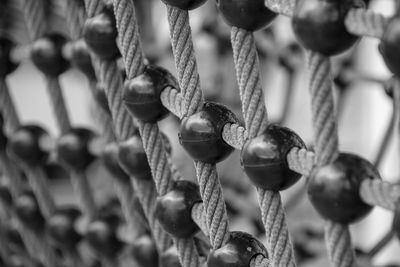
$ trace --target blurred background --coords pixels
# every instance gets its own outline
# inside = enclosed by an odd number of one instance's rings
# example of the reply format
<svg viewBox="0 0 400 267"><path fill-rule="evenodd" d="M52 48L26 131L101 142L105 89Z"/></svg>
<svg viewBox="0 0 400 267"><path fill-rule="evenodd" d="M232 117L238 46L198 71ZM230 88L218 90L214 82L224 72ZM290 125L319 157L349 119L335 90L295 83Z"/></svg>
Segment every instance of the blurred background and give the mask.
<svg viewBox="0 0 400 267"><path fill-rule="evenodd" d="M383 140L388 140L388 147L379 163L379 169L384 180L399 182L400 143L397 123L390 138L385 137L393 112L393 99L385 92L383 84L390 76L377 49L379 41L365 37L350 52L333 59L333 66L338 104L340 145L341 150L356 153L375 163ZM262 67L261 71L270 121L282 124L296 131L311 147L313 139L306 67L301 48L296 45L289 19L281 16L268 28L255 33ZM207 100L224 103L240 117L241 111L230 42L230 30L217 12L214 1L208 1L205 5L191 12L190 16L201 81L201 86ZM15 57L24 60L17 70L8 77L8 83L22 123L37 123L44 126L55 138L59 134L51 108L43 77L29 60L26 31L19 29L17 39L21 45L15 52ZM328 266L323 238L323 222L312 208L304 192L304 178L299 183L282 194L287 213L289 228L294 238L299 256L305 266ZM232 230L246 231L262 239L262 228L255 190L244 175L240 165L239 152L235 152L218 167L227 203ZM136 1L141 29L142 43L149 61L160 65L175 73L175 69L170 43L165 4L157 0ZM85 126L99 133L101 128L87 80L78 70L70 69L61 76L61 85L73 126ZM353 242L358 250L368 252L389 231L392 221L392 213L376 207L369 217L351 227ZM162 131L172 140L173 160L185 179L196 181L193 162L180 146L177 134L179 123L177 119L171 116L161 122ZM108 173L96 162L89 170L90 181L95 190L98 202L105 204L115 198ZM51 190L59 204L74 203L78 200L72 193L72 188L66 175L57 169L52 172ZM400 242L394 239L373 258L373 264L377 266L393 263L400 265ZM393 13L395 0L371 0L370 9L388 16ZM62 22L62 14L58 14L52 27L57 31L66 32Z"/></svg>

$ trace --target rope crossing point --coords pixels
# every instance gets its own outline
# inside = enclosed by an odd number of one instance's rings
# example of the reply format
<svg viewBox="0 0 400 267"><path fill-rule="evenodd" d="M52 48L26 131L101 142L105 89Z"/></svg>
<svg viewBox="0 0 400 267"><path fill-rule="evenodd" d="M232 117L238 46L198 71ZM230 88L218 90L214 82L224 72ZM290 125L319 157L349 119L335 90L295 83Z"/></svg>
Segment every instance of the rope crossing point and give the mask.
<svg viewBox="0 0 400 267"><path fill-rule="evenodd" d="M96 78L89 78L89 83L94 96L96 91L96 79L103 85L111 115L100 115L104 130L111 122L115 128L103 135L107 142L117 141L118 150L127 141L139 134L153 179L144 180L130 174L128 182L115 181L115 189L120 200L125 219L134 233L127 243L135 243L140 237L147 236L154 240L156 252L161 259L175 246L180 264L184 267L214 266L225 259L217 255L234 242L236 231L231 231L222 187L215 163L195 159L194 163L200 197L190 208L191 219L197 224L201 233L187 237L179 237L166 233L156 213L156 206L161 198L175 189L176 185L184 179L172 161L167 142L156 121L142 119L130 110L126 96L129 85L147 73L149 67L146 63L140 40L140 31L133 2L129 0L114 0L106 3L101 0L73 1L65 3L66 19L71 37L76 42L82 37L85 21L93 18L112 6L118 35L117 42L124 64L126 75L125 85L115 58L103 58L95 51L89 56ZM339 148L330 58L310 49L307 53L307 61L315 141L314 152L298 147L291 147L283 160L290 170L311 178L313 171L333 163L339 158ZM225 144L242 151L247 143L269 131L269 123L261 83L260 66L252 28L243 25L231 27L231 43L245 126L232 122L222 125L221 135ZM172 50L177 71L177 84L169 84L159 91L162 105L179 118L182 122L203 111L208 102L204 100L192 37L187 8L166 4ZM297 266L279 191L256 187L266 239L266 249L249 257L248 266ZM326 220L325 235L329 259L334 267L352 267L357 265L347 224ZM380 180L363 179L356 192L364 203L396 211L400 194L400 186ZM356 35L383 38L389 19L365 9L351 9L345 17L344 23L347 30ZM46 221L58 210L47 184L42 166L28 166L24 169ZM46 80L58 125L63 136L73 130L57 76L47 76ZM96 220L98 208L84 170L69 169L75 190L82 199L82 209L92 222ZM47 30L45 15L47 0L27 1L24 6L25 16L33 41L43 36ZM0 96L1 110L12 131L20 126L17 111L13 105L5 79L0 81ZM12 194L17 196L23 191L18 171L5 153L0 152L0 166L6 175L17 178L11 183ZM266 0L265 5L273 11L286 16L295 16L295 0ZM39 242L44 255L43 260L48 267L57 265L55 256L45 237L25 242ZM84 264L77 249L65 252L67 264L76 265ZM114 266L118 264L118 258L99 253L103 266ZM133 204L133 194L138 198L146 218L141 215ZM241 261L245 256L238 255Z"/></svg>

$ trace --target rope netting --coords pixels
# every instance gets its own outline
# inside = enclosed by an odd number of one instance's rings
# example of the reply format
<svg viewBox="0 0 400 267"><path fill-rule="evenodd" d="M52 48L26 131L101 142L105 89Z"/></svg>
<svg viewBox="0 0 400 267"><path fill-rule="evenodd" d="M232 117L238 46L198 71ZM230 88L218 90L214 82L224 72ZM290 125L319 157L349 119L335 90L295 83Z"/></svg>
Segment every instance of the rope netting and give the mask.
<svg viewBox="0 0 400 267"><path fill-rule="evenodd" d="M23 266L98 266L122 266L119 259L125 247L129 247L128 255L134 258L133 266L181 266L185 267L216 266L296 266L295 247L291 237L280 192L292 186L302 177L306 180L309 197L314 207L324 220L326 248L332 267L359 267L348 226L364 217L374 205L391 211L395 214L391 232L368 254L373 255L400 231L399 217L400 185L381 179L377 169L382 156L378 156L374 165L358 156L341 152L339 146L338 123L331 58L355 45L361 36L381 39L380 50L394 77L388 87L393 100L393 117L387 131L394 131L400 100L398 55L400 50L399 11L389 19L366 8L364 1L286 0L218 0L216 5L230 26L230 41L239 92L243 123L225 106L207 101L202 88L188 11L198 7L206 1L164 0L168 23L172 52L177 74L176 78L166 69L152 63L141 40L146 33L141 32L139 4L131 0L27 0L0 2L0 106L3 131L0 137L0 166L6 185L0 185L0 199L4 209L0 213L0 257L6 266L16 266L8 253L18 254ZM272 123L269 118L264 93L259 52L254 32L269 25L279 15L290 17L298 41L306 50L306 62L314 138L312 149L307 148L299 136L289 129ZM7 77L15 68L11 52L17 45L14 37L22 19L29 34L30 59L43 76L59 133L56 142L41 126L23 124L11 94ZM228 211L233 207L227 202L217 165L235 149L241 151L241 163L257 194L264 245L255 237L244 232L231 231ZM101 131L100 138L91 130L73 125L60 77L72 64L85 75L93 100ZM98 156L110 175L126 226L123 238L119 232L121 223L112 212L102 209L101 200L89 178L88 170ZM159 127L159 122L171 112L180 122L179 141L193 160L197 183L186 178L173 159L169 140ZM66 168L79 208L57 204L57 196L52 192L45 166L50 159ZM22 241L17 249L7 245L9 227L14 224ZM387 148L387 140L381 146ZM64 25L58 30L56 24Z"/></svg>

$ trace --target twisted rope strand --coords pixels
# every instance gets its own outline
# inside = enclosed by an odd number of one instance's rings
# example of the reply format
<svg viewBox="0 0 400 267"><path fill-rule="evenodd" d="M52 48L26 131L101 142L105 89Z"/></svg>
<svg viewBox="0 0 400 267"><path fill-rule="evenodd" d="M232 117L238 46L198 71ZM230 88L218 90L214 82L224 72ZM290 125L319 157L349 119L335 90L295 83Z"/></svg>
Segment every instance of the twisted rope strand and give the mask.
<svg viewBox="0 0 400 267"><path fill-rule="evenodd" d="M268 123L267 114L264 102L264 98L260 78L258 57L253 35L252 33L232 26L231 35L231 41L233 49L233 53L242 104L242 110L245 121L248 137L252 138L262 133L266 130ZM258 194L261 210L263 223L265 227L267 240L267 247L270 254L274 266L296 266L293 250L279 193L259 189ZM244 130L240 136L244 138ZM232 127L229 132L235 131ZM243 142L238 144L242 146Z"/></svg>
<svg viewBox="0 0 400 267"><path fill-rule="evenodd" d="M51 77L46 77L47 85L47 92L50 97L51 102L53 111L55 115L58 126L62 134L66 133L71 127L70 119L68 113L65 102L62 92L58 77Z"/></svg>
<svg viewBox="0 0 400 267"><path fill-rule="evenodd" d="M97 214L97 207L95 201L94 195L91 188L89 183L88 178L84 172L85 171L70 171L70 177L74 192L76 192L80 199L79 203L80 203L85 214L91 222L95 218Z"/></svg>
<svg viewBox="0 0 400 267"><path fill-rule="evenodd" d="M312 108L312 113L315 139L316 161L318 166L322 166L330 163L336 159L338 155L338 136L335 116L332 81L330 75L330 59L313 52L307 54L309 73L309 80ZM331 263L336 267L352 267L356 265L354 252L351 246L351 240L349 231L347 225L343 225L327 221L325 229L325 236L328 253Z"/></svg>
<svg viewBox="0 0 400 267"><path fill-rule="evenodd" d="M20 122L18 114L16 108L12 99L10 95L9 88L8 88L6 80L0 79L0 108L3 115L6 120L7 125L7 129L11 132L13 132L20 126Z"/></svg>
<svg viewBox="0 0 400 267"><path fill-rule="evenodd" d="M345 25L348 31L359 36L368 36L377 38L381 39L383 35L385 29L388 22L388 19L381 15L377 14L370 10L358 9L353 9L348 12L345 21Z"/></svg>
<svg viewBox="0 0 400 267"><path fill-rule="evenodd" d="M121 87L122 89L122 78L115 61L109 61L101 60L94 56L93 55L92 60L96 74L99 79L105 86L107 98L113 119L113 125L115 129L115 133L118 140L127 140L135 131L135 127L123 105L122 100ZM163 251L161 249L169 246L170 240L166 233L162 229L155 219L155 212L154 208L157 194L156 193L154 183L145 181L138 181L133 177L131 177L132 183L142 207L151 229L159 251ZM89 18L92 17L100 11L105 6L101 0L85 0L86 11Z"/></svg>
<svg viewBox="0 0 400 267"><path fill-rule="evenodd" d="M119 41L125 64L128 79L132 79L144 71L143 55L141 47L135 11L132 3L128 0L114 0L114 7L116 16L117 26L119 33ZM160 195L164 195L171 189L173 180L171 169L171 164L167 157L164 141L162 137L157 124L138 122L139 130L152 172L157 191ZM192 238L187 239L177 238L173 238L178 250L180 260L183 266L191 266L196 267L202 265ZM161 249L165 250L170 247L164 247Z"/></svg>
<svg viewBox="0 0 400 267"><path fill-rule="evenodd" d="M170 27L170 36L176 67L178 74L178 80L181 91L180 94L183 100L181 104L182 111L181 112L182 117L192 115L201 107L204 100L200 86L200 82L192 39L191 29L189 23L189 12L167 5L168 20ZM211 246L215 249L219 248L226 243L229 237L229 229L225 203L223 198L222 191L215 165L201 162L195 162L196 174L200 188L200 194L203 200Z"/></svg>
<svg viewBox="0 0 400 267"><path fill-rule="evenodd" d="M168 20L170 28L170 35L173 52L178 75L178 79L183 99L181 106L183 116L189 116L196 112L204 100L200 86L200 78L197 70L197 66L193 44L191 30L189 23L189 12L167 5Z"/></svg>
<svg viewBox="0 0 400 267"><path fill-rule="evenodd" d="M68 27L72 40L76 40L80 38L82 35L84 22L86 18L86 15L84 10L80 4L84 2L80 0L69 0L64 3L65 16Z"/></svg>

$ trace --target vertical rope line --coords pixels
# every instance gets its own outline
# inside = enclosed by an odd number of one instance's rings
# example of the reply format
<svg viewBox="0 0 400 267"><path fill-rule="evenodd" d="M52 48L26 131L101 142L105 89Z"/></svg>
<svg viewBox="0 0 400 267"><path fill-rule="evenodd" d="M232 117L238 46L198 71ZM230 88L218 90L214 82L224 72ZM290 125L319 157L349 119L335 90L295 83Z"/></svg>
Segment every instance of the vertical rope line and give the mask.
<svg viewBox="0 0 400 267"><path fill-rule="evenodd" d="M138 25L136 21L136 16L133 3L128 0L114 0L114 9L116 16L117 27L120 34L118 38L126 68L127 78L132 79L142 73L144 69L143 54L141 47ZM168 160L164 142L157 124L138 122L140 133L146 153L158 194L163 195L167 193L171 188L173 183L173 176L171 170L171 162ZM194 242L192 238L185 239L179 238L173 238L179 253L179 259L184 267L196 267L201 265L200 259L195 246ZM162 247L163 252L169 247Z"/></svg>
<svg viewBox="0 0 400 267"><path fill-rule="evenodd" d="M242 109L249 138L253 138L265 131L268 125L267 113L264 102L264 96L262 90L258 55L255 45L253 34L243 29L232 27L231 34L231 39L233 50L233 54L242 105ZM280 195L279 192L275 192L258 189L258 195L262 216L262 220L265 227L267 240L267 247L270 254L274 266L296 266L293 248L287 226Z"/></svg>
<svg viewBox="0 0 400 267"><path fill-rule="evenodd" d="M65 16L68 27L72 40L76 40L80 38L82 35L83 27L86 17L84 9L80 4L80 3L84 4L82 0L67 0L69 1L65 1ZM64 1L62 0L57 0L60 1Z"/></svg>
<svg viewBox="0 0 400 267"><path fill-rule="evenodd" d="M89 183L88 178L84 172L85 171L70 171L70 177L74 190L77 194L79 196L80 200L79 202L82 207L84 212L88 217L91 222L96 216L97 214L97 208L93 192L91 188Z"/></svg>
<svg viewBox="0 0 400 267"><path fill-rule="evenodd" d="M41 167L33 167L26 172L28 180L35 195L38 201L38 203L46 219L49 219L55 210L55 205L46 181L46 175Z"/></svg>
<svg viewBox="0 0 400 267"><path fill-rule="evenodd" d="M203 101L202 91L200 89L200 78L197 70L197 66L189 21L189 16L188 11L184 11L180 9L167 5L168 19L170 27L170 33L172 48L174 52L174 57L177 70L181 93L184 99L182 105L183 116L195 113Z"/></svg>
<svg viewBox="0 0 400 267"><path fill-rule="evenodd" d="M315 140L316 162L319 167L330 163L335 160L339 153L338 148L338 135L335 114L332 81L330 75L330 59L313 52L309 52L307 56L309 71L309 82L312 106L312 112ZM349 267L356 266L355 256L351 244L351 239L349 230L347 225L344 225L327 221L325 227L325 238L330 260L335 267Z"/></svg>
<svg viewBox="0 0 400 267"><path fill-rule="evenodd" d="M47 82L47 92L50 97L51 102L53 111L55 113L56 121L60 130L62 134L66 133L71 127L71 125L64 99L60 85L58 77L51 77L49 76L46 78Z"/></svg>
<svg viewBox="0 0 400 267"><path fill-rule="evenodd" d="M112 116L113 125L115 129L115 133L118 140L127 140L135 131L135 127L131 119L122 102L122 95L120 90L122 89L122 78L120 73L117 68L115 61L109 61L101 60L94 56L93 55L92 60L97 76L105 86L108 101ZM168 246L170 240L168 236L155 219L155 209L154 211L156 196L157 196L153 182L139 181L132 177L133 186L138 196L139 201L143 207L144 212L147 218L159 251ZM101 0L85 0L86 11L89 18L92 17L100 11L104 5Z"/></svg>
<svg viewBox="0 0 400 267"><path fill-rule="evenodd" d="M5 79L0 79L0 107L3 115L5 119L7 125L7 129L11 131L9 132L14 132L20 125L20 120L13 101L10 95L9 89L7 85L7 83Z"/></svg>
<svg viewBox="0 0 400 267"><path fill-rule="evenodd" d="M0 152L0 166L3 173L9 182L10 186L11 192L13 195L13 197L18 197L22 190L22 188L23 184L21 175L15 165L8 157L5 152Z"/></svg>
<svg viewBox="0 0 400 267"><path fill-rule="evenodd" d="M197 65L193 45L188 11L181 10L167 5L168 19L170 27L170 34L175 63L178 74L178 80L183 98L182 111L183 116L189 116L195 113L201 107L204 100L200 86L199 75L197 69ZM229 237L229 229L227 213L221 187L215 165L201 162L195 162L196 172L198 181L200 188L200 193L204 203L209 231L209 235L211 246L215 249L219 248L226 243Z"/></svg>
<svg viewBox="0 0 400 267"><path fill-rule="evenodd" d="M147 222L135 207L134 202L134 189L130 184L117 181L113 181L114 189L115 190L120 202L122 211L129 229L132 236L130 236L132 242L136 237L137 237L144 233L146 229Z"/></svg>
<svg viewBox="0 0 400 267"><path fill-rule="evenodd" d="M47 243L36 233L26 229L21 223L17 226L20 230L23 241L29 253L32 257L37 258L37 253L41 254L40 260L45 263L47 267L52 267L57 265L57 262L53 252ZM0 104L10 131L13 132L20 126L20 121L11 97L9 93L9 89L5 80L0 80ZM10 181L11 190L14 197L18 197L22 190L23 184L21 175L13 162L8 157L5 153L1 153L0 158L0 162L2 166L2 169ZM25 6L24 10L30 8L33 13L26 17L31 22L37 14L42 14L42 10L40 6L39 0L34 3L28 3L33 5ZM37 21L33 21L34 25L32 27L35 31L30 34L41 34L44 30L43 25ZM40 189L40 184L33 181L37 189ZM50 199L50 204L48 208L51 211L52 199Z"/></svg>

